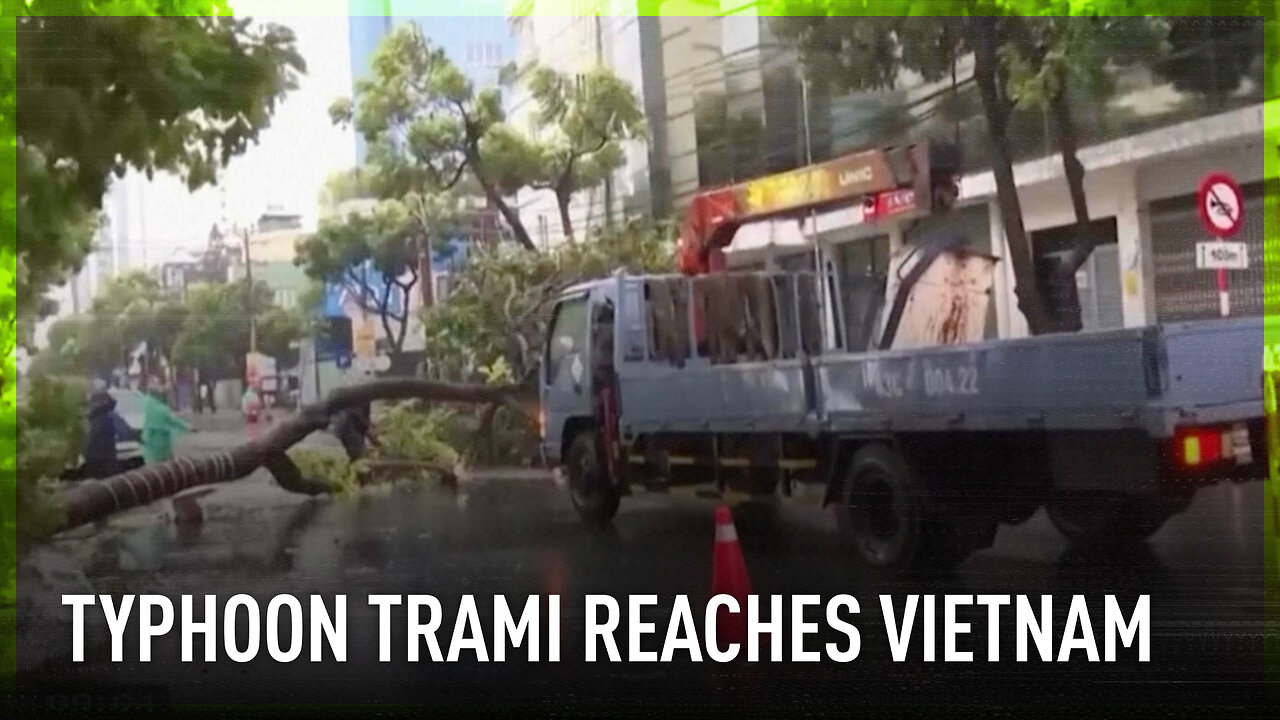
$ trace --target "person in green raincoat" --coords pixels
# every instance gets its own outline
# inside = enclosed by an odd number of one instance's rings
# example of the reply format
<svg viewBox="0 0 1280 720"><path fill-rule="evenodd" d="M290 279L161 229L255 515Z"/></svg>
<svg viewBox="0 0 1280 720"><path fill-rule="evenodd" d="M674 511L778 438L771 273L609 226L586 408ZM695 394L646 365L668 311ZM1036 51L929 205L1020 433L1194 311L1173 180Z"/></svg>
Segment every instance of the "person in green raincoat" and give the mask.
<svg viewBox="0 0 1280 720"><path fill-rule="evenodd" d="M173 456L173 440L175 433L188 433L194 431L189 425L171 412L159 390L152 389L146 394L144 420L141 441L144 460L147 465L169 461Z"/></svg>

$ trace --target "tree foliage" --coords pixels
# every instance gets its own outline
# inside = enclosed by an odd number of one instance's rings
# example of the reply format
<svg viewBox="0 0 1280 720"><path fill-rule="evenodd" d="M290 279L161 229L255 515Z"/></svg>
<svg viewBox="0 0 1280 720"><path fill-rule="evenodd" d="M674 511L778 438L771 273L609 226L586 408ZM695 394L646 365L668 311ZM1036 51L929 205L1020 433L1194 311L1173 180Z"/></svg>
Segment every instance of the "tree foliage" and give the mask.
<svg viewBox="0 0 1280 720"><path fill-rule="evenodd" d="M15 514L22 519L17 528L23 540L44 538L65 519L54 499L52 485L80 456L84 441L85 429L83 422L87 387L81 382L37 376L32 378L16 408L16 449L15 460L17 488Z"/></svg>
<svg viewBox="0 0 1280 720"><path fill-rule="evenodd" d="M188 311L177 296L163 289L153 277L139 271L113 278L94 300L88 312L59 319L51 325L48 334L48 347L36 355L32 370L33 374L68 373L104 375L121 366L128 366L131 354L144 342L146 351L143 359L151 369L156 367L161 358L171 358L174 343Z"/></svg>
<svg viewBox="0 0 1280 720"><path fill-rule="evenodd" d="M466 172L473 177L479 190L502 214L520 244L531 251L537 249L516 212L505 199L511 192L508 173L501 171L502 159L493 160L493 146L511 138L505 125L500 92L496 87L477 91L440 48L429 42L415 24L404 24L382 40L371 60L371 76L356 80L353 98L338 99L330 108L331 119L340 124L352 123L368 144L368 163L380 198L431 197L456 188Z"/></svg>
<svg viewBox="0 0 1280 720"><path fill-rule="evenodd" d="M322 220L315 234L300 242L295 263L305 269L309 277L319 282L343 285L360 293L366 309L378 315L394 352L400 352L409 327L411 292L420 281L419 262L422 230L404 202L384 201L367 213L349 213L343 217Z"/></svg>
<svg viewBox="0 0 1280 720"><path fill-rule="evenodd" d="M1169 17L1169 53L1155 64L1155 72L1172 83L1176 89L1202 96L1212 103L1218 102L1238 90L1247 78L1262 82L1265 37L1263 24L1258 17Z"/></svg>
<svg viewBox="0 0 1280 720"><path fill-rule="evenodd" d="M535 117L541 135L534 147L539 156L536 170L529 183L532 187L551 190L555 194L565 237L572 241L574 234L569 212L572 195L581 190L597 186L626 162L621 141L648 135L643 112L632 88L606 67L598 67L578 76L558 72L546 67L536 67L531 70L530 93L537 106Z"/></svg>
<svg viewBox="0 0 1280 720"><path fill-rule="evenodd" d="M295 353L290 345L304 335L304 320L300 314L274 306L272 291L263 283L255 281L251 300L247 280L221 285L203 285L192 288L189 292L186 304L187 313L175 340L172 359L178 366L198 368L204 378L243 377L243 362L250 349L250 317L257 319L256 338L258 352L286 361Z"/></svg>
<svg viewBox="0 0 1280 720"><path fill-rule="evenodd" d="M219 2L128 2L102 8L100 3L36 0L18 5L24 14L17 19L17 101L23 111L17 118L17 294L28 311L48 287L79 266L90 247L100 204L112 176L122 176L130 167L144 172L169 171L181 175L192 189L215 180L218 169L255 142L277 104L305 67L289 28L211 14L225 6ZM156 17L163 12L189 17ZM103 18L107 11L123 15Z"/></svg>
<svg viewBox="0 0 1280 720"><path fill-rule="evenodd" d="M94 300L90 312L59 319L48 328L48 346L33 358L31 376L70 375L107 375L117 368L129 366L132 353L143 343L147 344L143 359L150 373L164 361L176 366L199 368L206 377L236 377L250 342L246 281L229 284L193 286L185 300L161 287L153 277L137 271L113 279ZM298 313L274 306L272 291L264 283L255 283L253 307L257 318L258 351L286 361L294 354L289 344L303 336L305 319Z"/></svg>
<svg viewBox="0 0 1280 720"><path fill-rule="evenodd" d="M600 230L589 242L561 245L536 257L499 248L475 248L466 266L452 277L449 301L424 312L427 354L437 377L454 380L486 381L486 373L509 374L514 382L526 381L537 370L538 350L545 332L548 312L557 292L566 286L624 269L636 273L669 271L673 264L672 236L667 226L638 223Z"/></svg>
<svg viewBox="0 0 1280 720"><path fill-rule="evenodd" d="M423 312L429 370L434 378L496 385L519 384L527 386L536 376L552 305L560 290L575 283L607 275L618 270L640 273L669 271L675 258L670 227L636 222L624 226L599 230L584 242L558 245L548 252L532 256L503 247L474 249L465 267L452 276L449 300ZM475 443L467 451L473 462L519 464L529 459L537 441L530 418L502 407L454 413L448 418L446 440L462 451L459 438L475 437Z"/></svg>

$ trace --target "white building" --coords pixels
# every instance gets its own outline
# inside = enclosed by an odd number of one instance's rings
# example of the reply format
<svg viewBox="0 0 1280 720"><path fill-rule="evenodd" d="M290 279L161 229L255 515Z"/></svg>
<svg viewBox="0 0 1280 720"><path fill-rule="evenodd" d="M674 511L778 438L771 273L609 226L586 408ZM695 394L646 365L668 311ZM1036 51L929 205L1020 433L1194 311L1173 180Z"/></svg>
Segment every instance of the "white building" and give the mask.
<svg viewBox="0 0 1280 720"><path fill-rule="evenodd" d="M1241 186L1245 196L1244 223L1237 240L1247 243L1250 269L1232 272L1229 286L1232 315L1263 315L1263 106L1259 104L1083 148L1078 155L1086 169L1085 187L1091 218L1102 241L1077 277L1086 330L1125 327L1218 316L1219 306L1215 272L1195 269L1195 243L1210 239L1200 225L1194 194L1202 178L1211 171L1228 172ZM960 184L960 199L952 212L923 219L865 224L859 207L818 214L816 221L819 241L842 281L867 267L881 267L888 254L902 243L942 227L964 230L980 249L1005 259L1008 251L990 170L964 176ZM1034 249L1067 237L1075 222L1059 155L1054 155L1014 165L1024 223ZM795 220L752 224L740 230L727 254L732 267L759 264L811 266L811 226ZM1018 337L1027 335L1026 321L1017 309L1011 264L1006 261L999 263L987 336Z"/></svg>

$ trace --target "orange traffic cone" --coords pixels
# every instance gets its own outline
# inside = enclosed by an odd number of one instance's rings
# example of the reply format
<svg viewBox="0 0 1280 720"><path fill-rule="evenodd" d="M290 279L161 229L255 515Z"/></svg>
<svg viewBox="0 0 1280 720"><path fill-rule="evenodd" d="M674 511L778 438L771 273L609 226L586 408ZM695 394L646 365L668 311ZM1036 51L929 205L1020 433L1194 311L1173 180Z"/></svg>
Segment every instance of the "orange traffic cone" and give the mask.
<svg viewBox="0 0 1280 720"><path fill-rule="evenodd" d="M747 634L747 597L752 593L745 563L730 510L727 506L719 506L715 512L715 541L713 549L712 595L729 595L739 603L739 613L733 613L723 606L718 609L716 624L717 638L721 644L738 643L744 648Z"/></svg>

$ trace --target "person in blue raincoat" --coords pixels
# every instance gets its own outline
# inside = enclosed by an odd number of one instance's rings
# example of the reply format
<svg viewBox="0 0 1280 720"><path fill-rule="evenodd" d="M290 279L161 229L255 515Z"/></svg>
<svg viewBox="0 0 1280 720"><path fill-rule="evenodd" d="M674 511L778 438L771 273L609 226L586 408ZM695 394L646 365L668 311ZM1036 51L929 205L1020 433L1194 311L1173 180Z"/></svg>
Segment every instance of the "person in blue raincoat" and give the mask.
<svg viewBox="0 0 1280 720"><path fill-rule="evenodd" d="M185 422L174 414L163 400L163 396L159 390L152 389L146 395L142 436L142 449L145 463L149 465L167 461L173 458L173 441L175 434L194 432L192 428Z"/></svg>
<svg viewBox="0 0 1280 720"><path fill-rule="evenodd" d="M128 440L131 432L128 426L115 410L117 403L105 389L98 389L91 395L88 414L88 430L84 452L85 468L88 477L101 479L117 474L120 470L118 462L117 445L120 441Z"/></svg>

